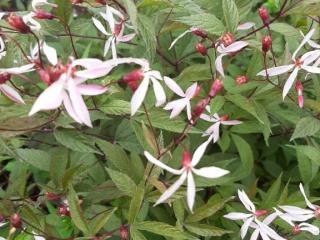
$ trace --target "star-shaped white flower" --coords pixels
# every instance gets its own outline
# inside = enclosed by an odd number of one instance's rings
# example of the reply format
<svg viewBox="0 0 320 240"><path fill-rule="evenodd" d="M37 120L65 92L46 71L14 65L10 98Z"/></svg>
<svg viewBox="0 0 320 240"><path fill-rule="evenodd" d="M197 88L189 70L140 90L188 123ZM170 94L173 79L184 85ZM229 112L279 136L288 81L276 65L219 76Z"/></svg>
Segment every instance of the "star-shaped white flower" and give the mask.
<svg viewBox="0 0 320 240"><path fill-rule="evenodd" d="M40 50L43 51L44 54L48 60L50 64L54 66L57 65L58 61L58 58L56 49L48 45L45 41L41 41L40 44ZM30 50L30 54L29 59L33 61L38 59L39 57L39 48L37 44L33 47L31 46Z"/></svg>
<svg viewBox="0 0 320 240"><path fill-rule="evenodd" d="M320 74L320 68L319 68L315 66L310 66L310 64L320 57L320 50L315 50L308 52L304 54L299 58L296 57L298 53L304 45L308 42L310 42L310 40L316 29L312 29L304 38L303 40L292 56L292 64L285 65L271 68L262 71L257 74L257 75L262 76L274 76L286 73L292 70L292 71L284 86L282 96L283 94L283 99L285 98L293 84L300 70L302 69L310 73L313 73Z"/></svg>
<svg viewBox="0 0 320 240"><path fill-rule="evenodd" d="M188 120L189 119L190 121L192 117L191 114L191 107L190 100L194 97L197 92L198 87L197 83L192 84L189 88L188 87L185 93L176 82L172 79L168 77L164 77L164 81L167 86L175 93L181 97L183 98L176 100L175 100L168 103L167 104L164 108L166 110L172 110L170 117L171 118L173 118L177 116L182 112L185 107L187 111Z"/></svg>
<svg viewBox="0 0 320 240"><path fill-rule="evenodd" d="M300 183L299 187L302 194L309 209L304 209L299 207L293 206L283 205L285 206L278 206L287 213L291 215L292 219L295 221L305 221L315 217L320 217L320 206L313 204L309 201L306 195L302 184Z"/></svg>
<svg viewBox="0 0 320 240"><path fill-rule="evenodd" d="M131 41L134 37L135 33L124 35L124 31L125 23L125 19L121 12L107 5L106 8L106 13L101 13L101 16L105 19L109 26L111 32L108 32L100 21L93 17L92 20L97 29L105 35L109 37L106 42L105 44L104 51L104 56L106 56L111 46L113 59L116 59L117 57L116 45L121 42L127 42ZM119 23L115 18L116 15L120 20Z"/></svg>
<svg viewBox="0 0 320 240"><path fill-rule="evenodd" d="M228 116L226 115L219 117L220 116L216 113L212 115L211 113L210 106L206 106L206 109L209 114L204 114L204 113L200 115L200 118L206 121L214 123L214 124L207 129L204 134L204 136L210 135L213 137L213 141L214 143L218 141L220 137L219 130L220 132L220 125L237 125L242 123L241 121L235 120L228 120Z"/></svg>
<svg viewBox="0 0 320 240"><path fill-rule="evenodd" d="M166 190L160 197L155 204L156 205L164 202L170 198L187 179L187 201L190 211L192 211L195 199L196 189L193 174L203 177L212 179L221 177L229 173L229 171L216 167L205 167L198 169L194 168L199 162L203 155L211 138L197 147L191 159L191 154L188 152L184 152L182 160L182 169L178 170L172 168L166 165L152 156L151 154L146 151L144 153L146 157L150 162L167 171L171 173L176 175L180 175L177 181Z"/></svg>

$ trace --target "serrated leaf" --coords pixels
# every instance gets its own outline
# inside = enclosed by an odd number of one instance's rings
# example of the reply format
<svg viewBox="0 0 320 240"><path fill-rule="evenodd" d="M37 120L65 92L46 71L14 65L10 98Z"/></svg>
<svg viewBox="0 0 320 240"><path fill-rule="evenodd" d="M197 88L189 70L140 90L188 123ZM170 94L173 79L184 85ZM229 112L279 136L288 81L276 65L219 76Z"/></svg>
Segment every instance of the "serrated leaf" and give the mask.
<svg viewBox="0 0 320 240"><path fill-rule="evenodd" d="M225 21L227 26L228 31L232 32L236 32L235 31L239 23L239 14L237 6L233 0L223 0L222 3L223 12Z"/></svg>
<svg viewBox="0 0 320 240"><path fill-rule="evenodd" d="M287 37L297 37L301 36L297 28L295 28L292 26L286 23L277 23L279 22L270 24L270 28L271 30L281 34Z"/></svg>
<svg viewBox="0 0 320 240"><path fill-rule="evenodd" d="M212 236L219 237L225 234L231 233L231 232L211 225L196 223L192 223L194 224L187 224L185 225L186 229L195 234L200 235L198 236L208 237Z"/></svg>
<svg viewBox="0 0 320 240"><path fill-rule="evenodd" d="M290 140L291 141L297 138L301 138L315 135L320 129L320 121L317 119L313 117L306 117L301 119L300 119L297 124L293 134Z"/></svg>
<svg viewBox="0 0 320 240"><path fill-rule="evenodd" d="M25 162L31 165L36 168L46 171L49 171L50 167L50 163L51 157L47 152L41 150L33 149L17 149L17 153L20 158Z"/></svg>
<svg viewBox="0 0 320 240"><path fill-rule="evenodd" d="M138 29L139 35L140 35L143 42L143 45L146 51L146 56L150 62L152 62L154 58L156 51L157 42L156 41L156 36L155 27L152 20L148 17L144 15L140 14L138 14Z"/></svg>
<svg viewBox="0 0 320 240"><path fill-rule="evenodd" d="M127 195L132 197L133 196L134 196L136 188L137 187L133 180L128 176L127 175L117 171L108 168L106 169L111 179L119 190L120 190Z"/></svg>
<svg viewBox="0 0 320 240"><path fill-rule="evenodd" d="M106 224L112 216L117 209L118 208L114 208L114 209L106 211L102 213L95 217L91 224L93 234L97 234Z"/></svg>
<svg viewBox="0 0 320 240"><path fill-rule="evenodd" d="M306 145L300 145L298 146L289 146L296 148L296 150L300 152L304 155L306 156L315 163L320 166L320 150L317 148L312 146Z"/></svg>
<svg viewBox="0 0 320 240"><path fill-rule="evenodd" d="M123 100L115 99L111 99L113 100L108 100L108 101L104 103L102 107L100 107L100 110L107 114L114 115L124 115L129 114L131 113L130 102L128 102Z"/></svg>
<svg viewBox="0 0 320 240"><path fill-rule="evenodd" d="M132 199L130 203L130 205L128 215L128 223L130 224L134 223L134 222L136 218L139 213L144 197L144 187L142 186L138 186Z"/></svg>

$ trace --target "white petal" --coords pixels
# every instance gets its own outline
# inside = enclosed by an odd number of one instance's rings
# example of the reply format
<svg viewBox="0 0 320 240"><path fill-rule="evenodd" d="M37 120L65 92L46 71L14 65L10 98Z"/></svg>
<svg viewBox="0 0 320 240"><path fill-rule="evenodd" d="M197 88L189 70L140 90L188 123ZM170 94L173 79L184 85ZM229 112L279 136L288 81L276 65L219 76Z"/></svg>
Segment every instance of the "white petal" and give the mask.
<svg viewBox="0 0 320 240"><path fill-rule="evenodd" d="M254 218L255 217L250 217L252 218L247 219L242 226L240 231L241 233L241 238L244 239L247 233L248 229Z"/></svg>
<svg viewBox="0 0 320 240"><path fill-rule="evenodd" d="M116 42L115 38L112 38L111 46L112 50L112 57L113 59L117 59L117 53L116 46Z"/></svg>
<svg viewBox="0 0 320 240"><path fill-rule="evenodd" d="M207 114L201 114L200 117L202 119L209 122L213 122L214 120L212 117Z"/></svg>
<svg viewBox="0 0 320 240"><path fill-rule="evenodd" d="M195 199L195 195L196 191L195 184L191 170L188 174L187 181L188 182L187 187L187 200L188 206L191 212L193 211L193 208Z"/></svg>
<svg viewBox="0 0 320 240"><path fill-rule="evenodd" d="M266 217L263 221L264 224L269 225L278 217L278 214L275 212Z"/></svg>
<svg viewBox="0 0 320 240"><path fill-rule="evenodd" d="M238 190L238 196L240 200L243 204L247 210L253 213L255 213L256 209L254 205L247 195L243 190Z"/></svg>
<svg viewBox="0 0 320 240"><path fill-rule="evenodd" d="M160 197L154 205L157 205L164 202L171 197L184 182L186 180L187 176L187 172L184 171L177 181L166 190Z"/></svg>
<svg viewBox="0 0 320 240"><path fill-rule="evenodd" d="M71 66L73 67L77 66L81 66L85 68L91 69L92 68L97 68L97 66L104 65L106 64L102 60L95 58L81 58L83 59L79 59L72 61L72 62Z"/></svg>
<svg viewBox="0 0 320 240"><path fill-rule="evenodd" d="M128 42L132 40L135 36L137 34L132 33L134 34L130 34L119 37L117 37L117 41L122 42Z"/></svg>
<svg viewBox="0 0 320 240"><path fill-rule="evenodd" d="M311 66L307 66L303 65L300 67L302 68L308 72L311 73L320 74L320 68Z"/></svg>
<svg viewBox="0 0 320 240"><path fill-rule="evenodd" d="M224 71L223 67L222 58L228 54L221 54L218 56L217 57L215 61L215 67L218 72L219 72L222 77L226 76L224 75Z"/></svg>
<svg viewBox="0 0 320 240"><path fill-rule="evenodd" d="M131 99L131 116L133 116L137 111L142 104L146 95L148 88L149 83L149 79L148 78L144 78L144 79L140 84L138 88L134 93Z"/></svg>
<svg viewBox="0 0 320 240"><path fill-rule="evenodd" d="M256 222L259 226L262 232L263 232L272 238L272 239L277 240L285 240L287 239L283 238L275 232L275 231L265 224L256 219Z"/></svg>
<svg viewBox="0 0 320 240"><path fill-rule="evenodd" d="M149 76L159 80L162 80L161 73L160 72L155 70L151 70L151 71L146 72L146 75L150 75Z"/></svg>
<svg viewBox="0 0 320 240"><path fill-rule="evenodd" d="M255 26L255 23L251 22L248 22L238 25L237 30L246 30L251 28Z"/></svg>
<svg viewBox="0 0 320 240"><path fill-rule="evenodd" d="M147 159L152 163L165 170L166 170L171 173L176 175L180 175L182 173L183 169L179 170L174 169L170 167L153 157L149 152L145 151L144 150L144 154Z"/></svg>
<svg viewBox="0 0 320 240"><path fill-rule="evenodd" d="M299 68L295 68L292 73L291 73L284 86L282 95L284 100L284 98L285 98L292 86L298 74Z"/></svg>
<svg viewBox="0 0 320 240"><path fill-rule="evenodd" d="M211 140L209 137L210 140L208 140L201 144L195 151L192 158L191 164L193 167L197 165L201 159L204 154L204 152L205 152L208 145Z"/></svg>
<svg viewBox="0 0 320 240"><path fill-rule="evenodd" d="M193 32L189 29L187 30L178 36L171 44L169 48L169 50L175 45L177 41L183 37L188 33Z"/></svg>
<svg viewBox="0 0 320 240"><path fill-rule="evenodd" d="M262 71L257 74L259 76L267 76L268 73L268 76L274 76L282 74L287 72L291 70L294 66L293 64L289 64L291 65L287 65L275 67L267 69L267 71L265 70Z"/></svg>
<svg viewBox="0 0 320 240"><path fill-rule="evenodd" d="M197 83L192 84L190 87L187 88L185 96L186 95L189 99L193 98L197 90L197 85L198 87Z"/></svg>
<svg viewBox="0 0 320 240"><path fill-rule="evenodd" d="M256 229L251 236L250 240L257 240L259 235L259 229Z"/></svg>
<svg viewBox="0 0 320 240"><path fill-rule="evenodd" d="M109 50L111 45L114 38L113 37L109 37L105 44L104 51L104 56L106 56Z"/></svg>
<svg viewBox="0 0 320 240"><path fill-rule="evenodd" d="M114 32L115 28L115 22L112 11L111 6L110 8L107 4L106 9L106 19L110 27L112 33Z"/></svg>
<svg viewBox="0 0 320 240"><path fill-rule="evenodd" d="M189 100L184 98L182 99L176 100L168 103L164 108L165 110L169 110L172 109L172 111L170 115L170 118L174 118L178 116L183 110L187 105L189 102Z"/></svg>
<svg viewBox="0 0 320 240"><path fill-rule="evenodd" d="M319 235L320 232L318 227L315 226L308 223L302 223L300 224L299 225L300 229L303 231L307 231L314 235Z"/></svg>
<svg viewBox="0 0 320 240"><path fill-rule="evenodd" d="M46 56L48 60L52 65L56 65L58 63L58 59L56 50L52 47L48 46L44 41L43 46L43 51Z"/></svg>
<svg viewBox="0 0 320 240"><path fill-rule="evenodd" d="M29 112L29 116L30 116L41 110L49 110L58 108L61 104L62 103L63 89L64 84L65 80L65 75L62 75L59 80L55 82L45 90L42 92L33 105L31 111Z"/></svg>
<svg viewBox="0 0 320 240"><path fill-rule="evenodd" d="M77 85L77 87L81 95L86 95L93 96L98 95L104 93L108 90L108 88L100 85L94 84L79 84L81 85Z"/></svg>
<svg viewBox="0 0 320 240"><path fill-rule="evenodd" d="M285 205L283 206L279 206L279 208L283 209L285 211L290 214L297 215L304 215L313 214L313 211L312 210L304 209L299 207L293 206L289 206Z"/></svg>
<svg viewBox="0 0 320 240"><path fill-rule="evenodd" d="M225 47L223 51L226 53L231 53L236 52L242 49L248 45L248 43L244 41L238 41L233 43L227 47Z"/></svg>
<svg viewBox="0 0 320 240"><path fill-rule="evenodd" d="M18 103L25 104L24 100L22 98L17 91L12 88L9 86L5 84L0 84L0 91L10 99L15 102Z"/></svg>
<svg viewBox="0 0 320 240"><path fill-rule="evenodd" d="M237 212L234 212L224 215L224 217L232 220L244 220L249 218L253 216L252 214L249 214Z"/></svg>
<svg viewBox="0 0 320 240"><path fill-rule="evenodd" d="M313 50L315 51L311 51L306 53L302 56L300 60L303 62L303 65L308 65L314 61L319 58L320 54L320 50Z"/></svg>
<svg viewBox="0 0 320 240"><path fill-rule="evenodd" d="M304 198L307 205L310 209L316 210L317 207L310 202L307 197L304 190L302 183L300 183L299 186L299 188Z"/></svg>
<svg viewBox="0 0 320 240"><path fill-rule="evenodd" d="M182 97L186 96L185 95L183 91L180 87L174 80L170 78L165 76L164 79L165 84L170 88L173 92Z"/></svg>
<svg viewBox="0 0 320 240"><path fill-rule="evenodd" d="M151 76L151 80L153 84L153 88L156 99L156 106L158 107L164 104L166 100L166 98L165 93L163 88L159 82L160 81L158 81L152 77Z"/></svg>
<svg viewBox="0 0 320 240"><path fill-rule="evenodd" d="M310 30L306 36L305 36L303 40L298 47L294 53L293 52L292 59L295 59L297 54L300 50L311 38L315 31L315 29L311 29L313 30Z"/></svg>
<svg viewBox="0 0 320 240"><path fill-rule="evenodd" d="M33 71L34 64L28 64L20 67L10 68L4 69L0 69L0 72L6 72L12 74L19 74L28 72Z"/></svg>
<svg viewBox="0 0 320 240"><path fill-rule="evenodd" d="M192 120L191 105L189 100L186 107L187 111L187 114L188 120Z"/></svg>
<svg viewBox="0 0 320 240"><path fill-rule="evenodd" d="M76 121L77 122L81 124L83 124L82 120L78 117L73 107L70 99L66 92L63 92L63 103L66 110L70 117Z"/></svg>
<svg viewBox="0 0 320 240"><path fill-rule="evenodd" d="M205 132L206 135L211 135L213 138L213 142L216 143L219 139L220 122L217 122L215 123L208 128Z"/></svg>
<svg viewBox="0 0 320 240"><path fill-rule="evenodd" d="M221 121L221 124L226 125L235 125L242 124L242 121L234 120L231 120L227 121Z"/></svg>
<svg viewBox="0 0 320 240"><path fill-rule="evenodd" d="M212 167L205 167L198 169L194 169L193 167L193 171L196 175L208 178L212 178L212 179L221 177L231 172L227 171L229 170L225 170L217 167L210 166Z"/></svg>
<svg viewBox="0 0 320 240"><path fill-rule="evenodd" d="M106 30L102 23L98 20L96 18L92 17L93 22L96 28L105 35L109 36L110 35Z"/></svg>

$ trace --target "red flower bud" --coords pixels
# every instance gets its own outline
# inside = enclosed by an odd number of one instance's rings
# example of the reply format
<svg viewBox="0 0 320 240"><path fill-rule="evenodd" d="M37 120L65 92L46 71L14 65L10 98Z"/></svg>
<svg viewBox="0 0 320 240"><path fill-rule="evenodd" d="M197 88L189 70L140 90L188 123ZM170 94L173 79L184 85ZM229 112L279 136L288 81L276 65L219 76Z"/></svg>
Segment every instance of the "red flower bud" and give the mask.
<svg viewBox="0 0 320 240"><path fill-rule="evenodd" d="M31 30L29 26L23 21L22 17L14 15L15 14L10 14L7 18L6 20L10 26L11 26L21 33L22 33L26 34L31 32Z"/></svg>
<svg viewBox="0 0 320 240"><path fill-rule="evenodd" d="M123 240L127 240L129 235L128 232L128 230L126 226L122 225L121 224L119 231L120 239Z"/></svg>
<svg viewBox="0 0 320 240"><path fill-rule="evenodd" d="M192 159L192 156L190 152L188 151L184 151L182 154L182 158L181 163L183 167L189 167Z"/></svg>
<svg viewBox="0 0 320 240"><path fill-rule="evenodd" d="M225 33L220 39L221 43L226 47L232 44L233 42L234 44L235 39L234 35L231 33Z"/></svg>
<svg viewBox="0 0 320 240"><path fill-rule="evenodd" d="M0 84L4 84L6 81L10 80L11 76L11 74L4 72L5 73L0 73Z"/></svg>
<svg viewBox="0 0 320 240"><path fill-rule="evenodd" d="M193 119L197 118L202 114L209 102L209 99L207 98L205 99L203 99L199 101L195 107L192 112L192 115Z"/></svg>
<svg viewBox="0 0 320 240"><path fill-rule="evenodd" d="M192 30L192 33L197 36L204 38L207 38L208 37L208 33L202 30L197 28L197 29Z"/></svg>
<svg viewBox="0 0 320 240"><path fill-rule="evenodd" d="M292 233L295 235L297 235L301 233L301 230L299 226L298 225L294 225L292 229Z"/></svg>
<svg viewBox="0 0 320 240"><path fill-rule="evenodd" d="M262 49L264 53L265 51L265 53L269 51L272 45L272 37L269 35L265 36L264 36L261 41L262 43Z"/></svg>
<svg viewBox="0 0 320 240"><path fill-rule="evenodd" d="M135 92L139 86L138 82L136 81L131 81L127 83L128 87L133 91L131 92Z"/></svg>
<svg viewBox="0 0 320 240"><path fill-rule="evenodd" d="M242 85L248 82L248 80L249 80L247 76L237 76L236 78L236 82L238 85Z"/></svg>
<svg viewBox="0 0 320 240"><path fill-rule="evenodd" d="M223 88L223 82L221 80L217 79L213 82L213 83L210 90L209 95L212 98L218 94Z"/></svg>
<svg viewBox="0 0 320 240"><path fill-rule="evenodd" d="M59 196L52 192L46 192L45 194L47 199L51 201L53 201L60 200L60 196Z"/></svg>
<svg viewBox="0 0 320 240"><path fill-rule="evenodd" d="M264 24L268 24L269 22L269 15L268 10L264 7L260 7L262 8L259 8L258 12L260 17Z"/></svg>
<svg viewBox="0 0 320 240"><path fill-rule="evenodd" d="M295 85L295 89L298 95L298 99L297 97L299 107L302 108L303 108L304 104L303 89L304 89L302 83L299 81L297 81Z"/></svg>
<svg viewBox="0 0 320 240"><path fill-rule="evenodd" d="M143 71L142 69L139 69L132 71L128 73L122 77L122 81L126 83L131 82L135 82L143 80L144 76Z"/></svg>
<svg viewBox="0 0 320 240"><path fill-rule="evenodd" d="M36 10L32 12L36 15L34 17L38 19L46 19L51 20L55 18L55 17L52 13L42 10Z"/></svg>
<svg viewBox="0 0 320 240"><path fill-rule="evenodd" d="M195 46L196 51L202 55L204 56L207 55L207 48L201 43L197 43Z"/></svg>
<svg viewBox="0 0 320 240"><path fill-rule="evenodd" d="M21 219L19 215L15 213L16 214L11 215L10 218L10 223L13 227L18 229L22 227L22 223Z"/></svg>
<svg viewBox="0 0 320 240"><path fill-rule="evenodd" d="M61 206L59 206L58 209L58 213L62 216L70 216L70 212L67 206L63 205Z"/></svg>

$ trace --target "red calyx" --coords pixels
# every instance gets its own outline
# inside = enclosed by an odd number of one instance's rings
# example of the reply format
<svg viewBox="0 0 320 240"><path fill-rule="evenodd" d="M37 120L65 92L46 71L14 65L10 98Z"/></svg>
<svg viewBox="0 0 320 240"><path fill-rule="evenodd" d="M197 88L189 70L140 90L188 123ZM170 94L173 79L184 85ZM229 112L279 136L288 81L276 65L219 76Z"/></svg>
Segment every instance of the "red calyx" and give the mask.
<svg viewBox="0 0 320 240"><path fill-rule="evenodd" d="M61 206L59 206L58 209L58 213L62 216L70 216L70 212L67 206L63 205Z"/></svg>
<svg viewBox="0 0 320 240"><path fill-rule="evenodd" d="M6 19L6 20L10 26L11 26L21 33L22 33L26 34L31 32L31 30L29 26L25 24L25 23L22 18L22 17L14 15L15 14L10 14Z"/></svg>
<svg viewBox="0 0 320 240"><path fill-rule="evenodd" d="M220 121L227 121L229 118L229 116L227 115L223 115L220 117Z"/></svg>
<svg viewBox="0 0 320 240"><path fill-rule="evenodd" d="M127 83L128 87L133 91L131 92L135 92L139 86L138 82L136 81L131 81Z"/></svg>
<svg viewBox="0 0 320 240"><path fill-rule="evenodd" d="M182 158L181 163L183 167L187 168L189 167L191 163L192 157L191 153L188 151L183 151L182 156Z"/></svg>
<svg viewBox="0 0 320 240"><path fill-rule="evenodd" d="M267 210L258 210L255 212L255 216L260 217L261 216L263 216L269 213L268 212Z"/></svg>
<svg viewBox="0 0 320 240"><path fill-rule="evenodd" d="M259 7L258 13L260 17L264 24L268 24L269 22L269 15L268 11L265 7L261 7L260 9Z"/></svg>
<svg viewBox="0 0 320 240"><path fill-rule="evenodd" d="M38 19L46 19L51 20L55 18L55 17L52 13L42 10L36 10L32 12L36 15L34 17Z"/></svg>
<svg viewBox="0 0 320 240"><path fill-rule="evenodd" d="M0 73L0 84L3 84L9 80L10 80L11 76L11 74L4 72L5 73Z"/></svg>
<svg viewBox="0 0 320 240"><path fill-rule="evenodd" d="M265 51L265 53L269 51L272 45L272 37L269 35L265 36L264 36L261 41L262 45L262 49L264 53Z"/></svg>
<svg viewBox="0 0 320 240"><path fill-rule="evenodd" d="M13 227L18 229L22 227L22 223L21 219L19 215L15 213L16 214L11 215L10 218L10 223Z"/></svg>
<svg viewBox="0 0 320 240"><path fill-rule="evenodd" d="M197 118L202 114L209 102L209 99L207 98L205 99L200 100L194 108L192 112L192 116L194 120L195 119Z"/></svg>
<svg viewBox="0 0 320 240"><path fill-rule="evenodd" d="M116 24L115 27L113 34L114 36L118 36L120 33L123 27L123 23L118 23L120 24Z"/></svg>
<svg viewBox="0 0 320 240"><path fill-rule="evenodd" d="M120 239L123 240L127 240L129 236L127 227L123 225L121 225L119 231Z"/></svg>
<svg viewBox="0 0 320 240"><path fill-rule="evenodd" d="M301 233L301 230L299 226L297 225L295 225L294 227L293 225L292 232L294 235L297 235Z"/></svg>
<svg viewBox="0 0 320 240"><path fill-rule="evenodd" d="M221 43L226 47L232 44L232 42L233 44L235 40L235 36L231 33L225 33L220 39Z"/></svg>
<svg viewBox="0 0 320 240"><path fill-rule="evenodd" d="M47 199L51 201L55 201L60 200L60 196L59 196L52 192L46 192L45 194Z"/></svg>
<svg viewBox="0 0 320 240"><path fill-rule="evenodd" d="M212 98L218 94L223 88L223 82L221 80L217 79L213 82L213 83L210 90L209 95Z"/></svg>
<svg viewBox="0 0 320 240"><path fill-rule="evenodd" d="M208 33L200 29L195 29L191 31L193 32L192 33L197 36L204 38L207 38L208 37Z"/></svg>
<svg viewBox="0 0 320 240"><path fill-rule="evenodd" d="M204 56L207 55L207 48L201 43L197 43L195 46L196 51L202 55Z"/></svg>
<svg viewBox="0 0 320 240"><path fill-rule="evenodd" d="M132 71L126 74L122 77L122 81L125 83L131 82L131 81L135 82L143 80L144 76L143 74L143 70L142 69L139 69Z"/></svg>
<svg viewBox="0 0 320 240"><path fill-rule="evenodd" d="M242 85L248 82L249 78L246 76L237 76L236 78L236 82L238 85Z"/></svg>

